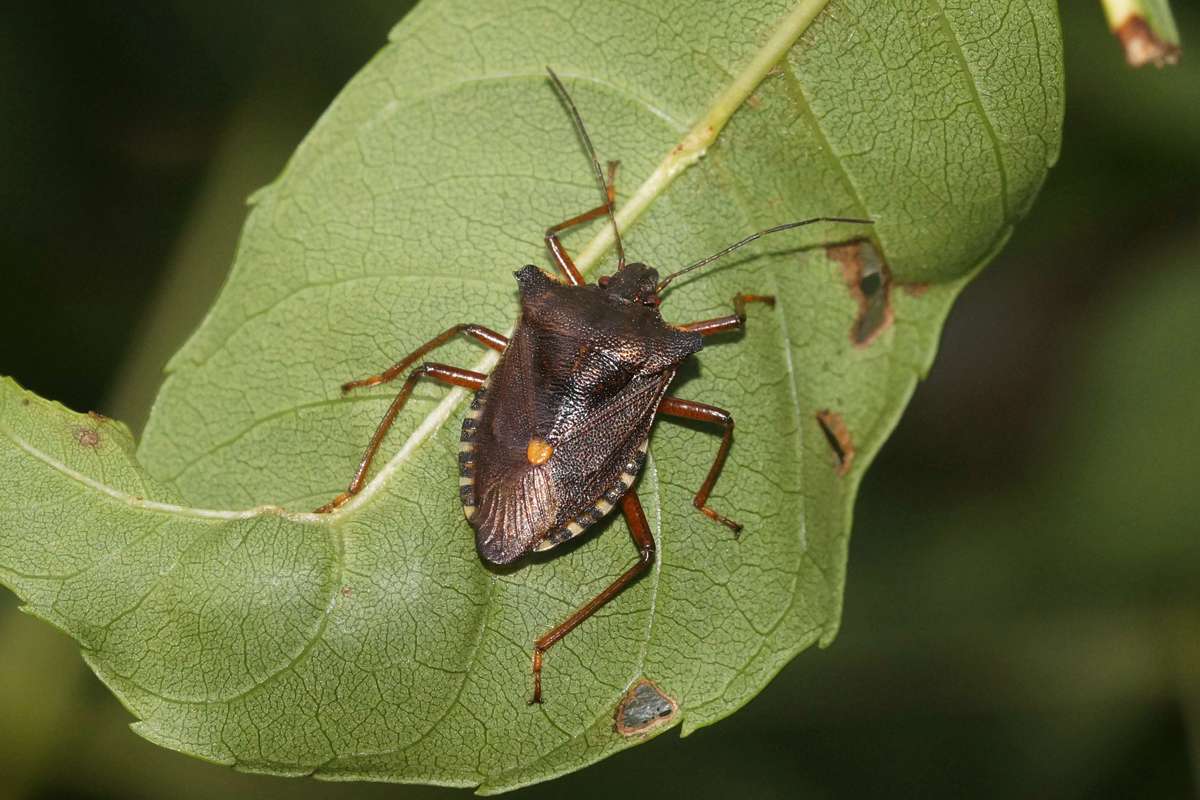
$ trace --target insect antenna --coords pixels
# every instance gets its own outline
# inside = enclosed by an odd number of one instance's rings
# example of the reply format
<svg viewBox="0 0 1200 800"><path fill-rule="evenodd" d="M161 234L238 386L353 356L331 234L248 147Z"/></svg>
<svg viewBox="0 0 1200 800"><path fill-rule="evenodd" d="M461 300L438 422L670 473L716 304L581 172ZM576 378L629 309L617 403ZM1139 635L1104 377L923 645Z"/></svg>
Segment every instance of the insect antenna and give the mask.
<svg viewBox="0 0 1200 800"><path fill-rule="evenodd" d="M759 231L717 252L663 278L656 286L655 293L660 293L676 278L684 274L700 268L729 254L765 235L820 222L828 222L862 224L873 224L874 220L857 218L837 217L816 217L779 225Z"/></svg>
<svg viewBox="0 0 1200 800"><path fill-rule="evenodd" d="M626 263L624 250L612 203L609 199L608 185L595 150L588 134L581 116L562 82L551 68L547 65L546 70L558 93L569 110L579 134L591 159L602 193L614 233L616 247L618 255L618 269L623 269Z"/></svg>

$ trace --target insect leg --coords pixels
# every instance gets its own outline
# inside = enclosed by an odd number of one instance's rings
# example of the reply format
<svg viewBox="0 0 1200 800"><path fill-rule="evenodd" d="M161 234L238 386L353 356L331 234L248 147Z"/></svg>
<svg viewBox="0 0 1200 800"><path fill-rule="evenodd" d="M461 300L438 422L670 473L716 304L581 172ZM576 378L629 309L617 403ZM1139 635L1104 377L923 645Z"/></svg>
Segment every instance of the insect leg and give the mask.
<svg viewBox="0 0 1200 800"><path fill-rule="evenodd" d="M541 703L541 675L543 654L550 648L622 591L654 562L656 550L655 544L637 493L631 489L620 500L621 509L629 527L631 536L638 551L638 561L598 595L581 607L565 621L538 639L534 645L532 657L534 692L529 704Z"/></svg>
<svg viewBox="0 0 1200 800"><path fill-rule="evenodd" d="M775 296L761 295L739 294L734 297L735 314L712 319L699 321L679 326L682 330L699 333L704 336L741 329L746 321L745 307L747 302L762 302L774 308Z"/></svg>
<svg viewBox="0 0 1200 800"><path fill-rule="evenodd" d="M409 398L417 382L422 378L431 378L446 384L477 390L483 386L487 375L443 364L433 363L424 363L410 372L402 387L378 425L361 459L357 470L347 489L328 503L315 510L315 513L327 513L335 510L345 503L361 489L372 461L394 420Z"/></svg>
<svg viewBox="0 0 1200 800"><path fill-rule="evenodd" d="M723 425L724 431L718 452L700 489L694 496L693 505L709 518L726 526L733 530L736 537L742 528L740 524L718 513L707 505L708 498L724 464L732 442L734 423L732 416L725 410L706 404L674 397L667 396L662 399L658 408L658 413L698 421Z"/></svg>
<svg viewBox="0 0 1200 800"><path fill-rule="evenodd" d="M557 267L564 273L571 285L583 285L585 281L570 256L563 247L557 236L558 232L604 215L615 201L615 175L619 162L611 160L608 164L608 176L606 187L608 202L547 229L545 236L546 244Z"/></svg>
<svg viewBox="0 0 1200 800"><path fill-rule="evenodd" d="M434 349L446 343L461 333L470 337L497 351L503 351L508 343L507 337L481 325L473 324L459 324L448 329L441 334L422 345L403 359L381 373L365 378L344 383L341 388L343 392L356 388L375 386L393 380L419 359Z"/></svg>

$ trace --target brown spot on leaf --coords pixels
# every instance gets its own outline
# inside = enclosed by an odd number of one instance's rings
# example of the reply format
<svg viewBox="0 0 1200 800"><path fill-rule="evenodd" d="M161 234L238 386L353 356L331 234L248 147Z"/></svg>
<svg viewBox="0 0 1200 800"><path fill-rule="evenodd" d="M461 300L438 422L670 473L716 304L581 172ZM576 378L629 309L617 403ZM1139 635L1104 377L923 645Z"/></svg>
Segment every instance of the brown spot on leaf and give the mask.
<svg viewBox="0 0 1200 800"><path fill-rule="evenodd" d="M101 424L105 422L109 421L110 418L100 412L92 411L87 412L87 416L94 421Z"/></svg>
<svg viewBox="0 0 1200 800"><path fill-rule="evenodd" d="M762 100L755 94L751 94L746 101L747 106L754 110L758 110L762 104Z"/></svg>
<svg viewBox="0 0 1200 800"><path fill-rule="evenodd" d="M1156 33L1142 16L1133 13L1113 31L1124 49L1127 64L1136 68L1152 63L1159 68L1178 63L1180 56L1180 48L1176 44L1165 41Z"/></svg>
<svg viewBox="0 0 1200 800"><path fill-rule="evenodd" d="M923 296L930 289L930 284L926 283L911 283L909 284L898 284L903 291L910 296L916 298Z"/></svg>
<svg viewBox="0 0 1200 800"><path fill-rule="evenodd" d="M349 598L353 595L353 590L351 586L346 585L341 587L340 591L340 595L345 598Z"/></svg>
<svg viewBox="0 0 1200 800"><path fill-rule="evenodd" d="M849 242L826 246L827 256L840 265L845 283L860 308L850 331L850 339L856 347L868 347L893 321L893 313L890 301L890 295L892 280L889 268L872 242L868 240L857 240Z"/></svg>
<svg viewBox="0 0 1200 800"><path fill-rule="evenodd" d="M643 678L633 684L618 703L614 716L614 730L624 736L640 735L652 729L660 727L670 721L678 711L678 704L674 699L667 695L652 682Z"/></svg>
<svg viewBox="0 0 1200 800"><path fill-rule="evenodd" d="M855 451L850 433L842 416L836 412L826 409L818 412L816 418L825 436L834 457L833 461L838 475L845 476L849 471L853 462Z"/></svg>
<svg viewBox="0 0 1200 800"><path fill-rule="evenodd" d="M95 449L100 445L101 439L100 433L96 429L86 426L78 426L73 431L73 435L77 443L82 447Z"/></svg>

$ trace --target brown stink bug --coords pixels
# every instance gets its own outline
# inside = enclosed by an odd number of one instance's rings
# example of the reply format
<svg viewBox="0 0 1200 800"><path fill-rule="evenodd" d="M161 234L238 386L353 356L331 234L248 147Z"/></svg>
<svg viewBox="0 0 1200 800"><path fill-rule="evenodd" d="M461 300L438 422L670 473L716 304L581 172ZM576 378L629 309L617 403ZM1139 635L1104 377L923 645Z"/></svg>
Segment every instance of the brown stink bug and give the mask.
<svg viewBox="0 0 1200 800"><path fill-rule="evenodd" d="M662 292L676 277L710 263L764 235L817 222L870 223L859 218L821 217L784 224L756 233L661 279L654 269L642 263L626 263L614 212L616 162L610 162L606 180L578 111L557 76L548 69L551 82L570 113L603 190L603 204L547 229L544 241L563 279L553 278L531 264L515 272L522 312L511 338L477 324L454 325L378 375L343 384L342 391L389 382L407 372L406 380L377 428L346 491L317 511L333 511L359 491L383 438L420 379L430 378L476 392L463 424L459 449L459 492L467 520L475 530L478 553L488 564L503 565L569 541L619 506L638 551L638 561L609 586L533 644L533 702L541 702L542 654L635 580L655 559L655 542L633 485L645 459L650 429L658 413L719 425L723 435L715 458L692 503L705 516L739 533L741 526L710 507L707 501L732 445L733 416L718 407L665 394L682 362L703 347L704 337L742 328L747 302L774 304L774 297L739 293L733 300L734 314L680 325L665 323L659 311ZM618 260L617 271L588 286L558 238L559 231L607 215L613 224ZM428 361L409 371L416 361L462 333L502 353L491 375Z"/></svg>

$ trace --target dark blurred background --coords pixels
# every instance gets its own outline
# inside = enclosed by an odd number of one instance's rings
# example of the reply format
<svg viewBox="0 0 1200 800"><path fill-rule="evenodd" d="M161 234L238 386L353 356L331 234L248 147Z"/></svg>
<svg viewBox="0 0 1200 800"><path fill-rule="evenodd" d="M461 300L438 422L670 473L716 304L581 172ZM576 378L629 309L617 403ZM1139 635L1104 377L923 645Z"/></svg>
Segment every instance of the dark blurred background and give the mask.
<svg viewBox="0 0 1200 800"><path fill-rule="evenodd" d="M683 741L672 733L573 776L520 793L531 796L613 797L635 792L702 797L968 796L973 797L1194 797L1200 788L1200 351L1200 57L1200 6L1176 3L1185 48L1182 64L1164 70L1127 68L1095 2L1063 4L1068 109L1062 155L1032 212L1001 256L967 289L950 317L935 366L863 485L855 523L842 634L830 650L802 654L748 709ZM77 410L97 409L141 428L164 362L201 318L229 268L248 193L270 180L343 83L371 57L409 4L376 0L270 3L127 0L123 3L10 3L0 21L0 263L10 300L0 320L0 372ZM121 798L466 796L455 790L295 781L243 775L153 747L128 731L129 716L83 666L74 644L48 627L16 613L12 595L0 595L0 798Z"/></svg>

